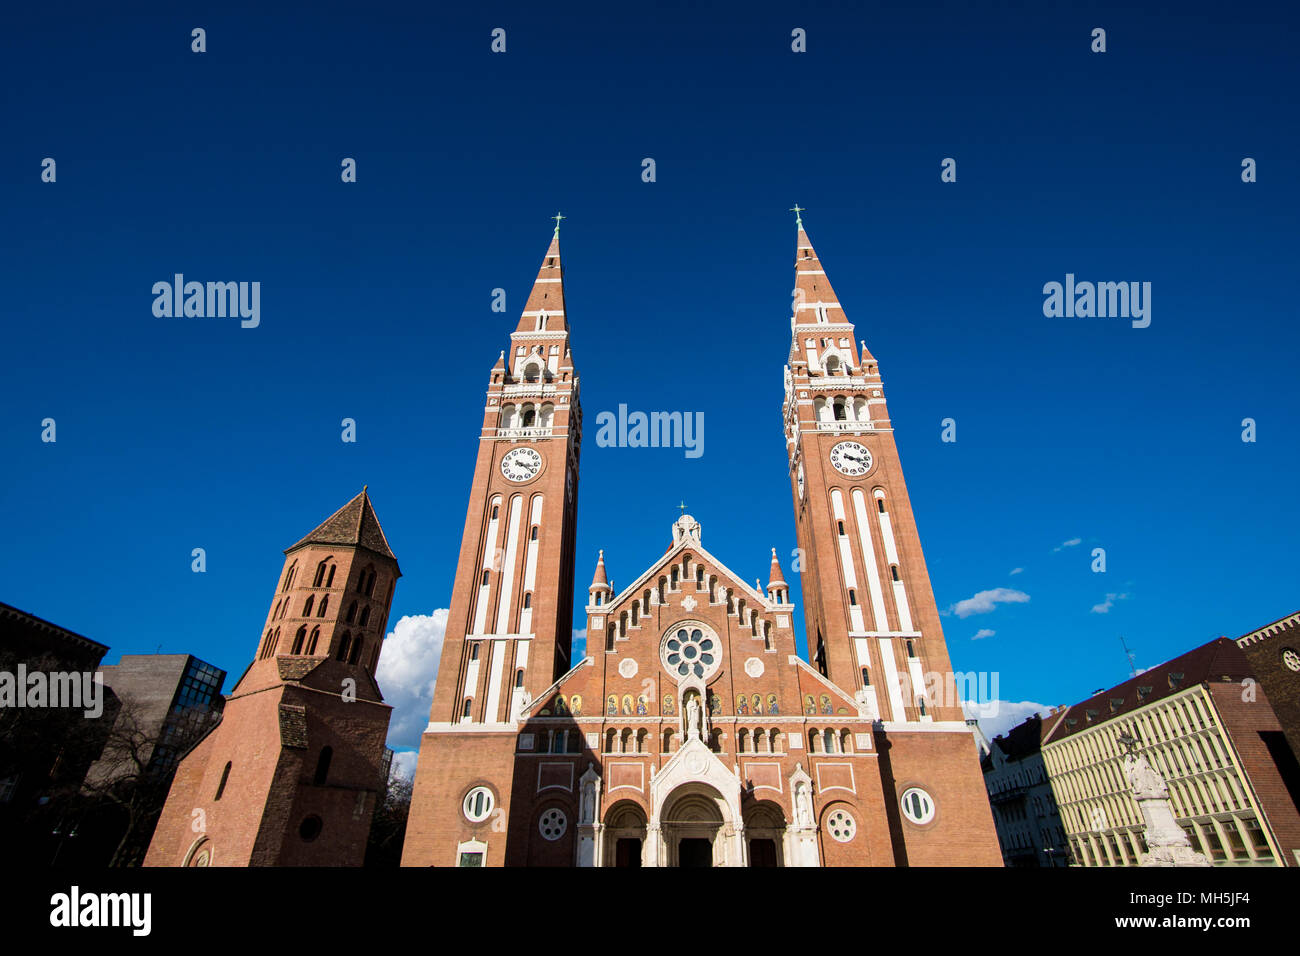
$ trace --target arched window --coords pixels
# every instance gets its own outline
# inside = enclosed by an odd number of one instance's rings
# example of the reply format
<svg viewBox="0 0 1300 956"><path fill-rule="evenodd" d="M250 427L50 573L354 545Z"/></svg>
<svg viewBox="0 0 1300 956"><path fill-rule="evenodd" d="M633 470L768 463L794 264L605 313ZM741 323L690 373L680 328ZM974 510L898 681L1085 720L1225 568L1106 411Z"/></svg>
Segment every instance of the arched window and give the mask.
<svg viewBox="0 0 1300 956"><path fill-rule="evenodd" d="M314 603L314 595L309 595L305 601L302 616L310 618Z"/></svg>
<svg viewBox="0 0 1300 956"><path fill-rule="evenodd" d="M840 519L837 523L838 534L841 536L845 535L845 531L844 522Z"/></svg>
<svg viewBox="0 0 1300 956"><path fill-rule="evenodd" d="M470 718L472 707L472 699L467 697L464 701L462 711L462 717L466 719Z"/></svg>
<svg viewBox="0 0 1300 956"><path fill-rule="evenodd" d="M533 427L535 420L535 409L531 406L525 406L522 416L522 427Z"/></svg>
<svg viewBox="0 0 1300 956"><path fill-rule="evenodd" d="M362 609L358 624L360 627L364 627L368 624L370 616L370 607L367 606Z"/></svg>
<svg viewBox="0 0 1300 956"><path fill-rule="evenodd" d="M471 644L470 661L476 661L479 659L480 647L480 642L472 642Z"/></svg>
<svg viewBox="0 0 1300 956"><path fill-rule="evenodd" d="M330 565L324 587L328 588L333 586L332 585L337 565Z"/></svg>
<svg viewBox="0 0 1300 956"><path fill-rule="evenodd" d="M287 591L291 585L296 572L296 562L290 565L290 566L286 572L282 586L281 592Z"/></svg>
<svg viewBox="0 0 1300 956"><path fill-rule="evenodd" d="M695 572L695 579L697 586L704 584L704 567L697 564Z"/></svg>
<svg viewBox="0 0 1300 956"><path fill-rule="evenodd" d="M491 519L497 519L499 514L499 506L493 505L491 513Z"/></svg>
<svg viewBox="0 0 1300 956"><path fill-rule="evenodd" d="M368 598L373 596L377 577L376 573L373 569L369 571L366 583L365 594Z"/></svg>
<svg viewBox="0 0 1300 956"><path fill-rule="evenodd" d="M534 382L538 381L540 370L539 364L535 362L530 362L525 366L524 373L524 382ZM525 428L531 423L531 416L530 411L525 411Z"/></svg>
<svg viewBox="0 0 1300 956"><path fill-rule="evenodd" d="M908 658L914 658L915 656L913 641L909 638L906 642L906 650Z"/></svg>
<svg viewBox="0 0 1300 956"><path fill-rule="evenodd" d="M673 729L666 729L663 734L663 753L668 753L673 750L675 741L674 739L675 735Z"/></svg>
<svg viewBox="0 0 1300 956"><path fill-rule="evenodd" d="M318 626L312 629L310 640L307 646L306 654L310 656L316 653L317 646L320 633L320 628Z"/></svg>
<svg viewBox="0 0 1300 956"><path fill-rule="evenodd" d="M853 752L851 736L849 730L845 729L841 731L840 738L841 752L847 754Z"/></svg>
<svg viewBox="0 0 1300 956"><path fill-rule="evenodd" d="M625 753L632 753L633 741L632 730L629 728L623 730L621 734L620 746L620 752Z"/></svg>
<svg viewBox="0 0 1300 956"><path fill-rule="evenodd" d="M918 698L918 704L919 708L920 716L926 716L927 712L926 709L925 700L922 698Z"/></svg>
<svg viewBox="0 0 1300 956"><path fill-rule="evenodd" d="M852 607L857 605L856 593L854 589L849 589L849 602Z"/></svg>
<svg viewBox="0 0 1300 956"><path fill-rule="evenodd" d="M836 376L841 374L841 363L839 357L834 354L826 358L825 366L826 376ZM837 411L837 417L841 413Z"/></svg>
<svg viewBox="0 0 1300 956"><path fill-rule="evenodd" d="M296 655L301 654L306 637L307 631L305 625L299 628L292 645L291 654Z"/></svg>
<svg viewBox="0 0 1300 956"><path fill-rule="evenodd" d="M899 581L899 576L898 569L896 565L891 565L890 568L891 574L893 581Z"/></svg>
<svg viewBox="0 0 1300 956"><path fill-rule="evenodd" d="M273 631L269 628L265 636L263 644L258 656L259 660L269 656L272 645Z"/></svg>
<svg viewBox="0 0 1300 956"><path fill-rule="evenodd" d="M352 601L345 615L345 623L350 624L354 622L356 613L357 605L356 601Z"/></svg>
<svg viewBox="0 0 1300 956"><path fill-rule="evenodd" d="M270 620L276 620L278 616L280 608L280 601L277 602L274 608Z"/></svg>
<svg viewBox="0 0 1300 956"><path fill-rule="evenodd" d="M614 644L616 636L616 631L615 626L612 622L608 627L606 646L606 651L611 653L614 649Z"/></svg>
<svg viewBox="0 0 1300 956"><path fill-rule="evenodd" d="M878 510L881 513L885 513L885 502L883 497L877 498Z"/></svg>
<svg viewBox="0 0 1300 956"><path fill-rule="evenodd" d="M349 657L349 664L357 664L360 660L365 642L363 638L359 636L354 642Z"/></svg>
<svg viewBox="0 0 1300 956"><path fill-rule="evenodd" d="M331 746L325 746L320 753L316 767L314 778L314 786L323 786L326 784L333 752Z"/></svg>
<svg viewBox="0 0 1300 956"><path fill-rule="evenodd" d="M826 754L836 753L836 740L834 731L829 729L823 730L823 749Z"/></svg>
<svg viewBox="0 0 1300 956"><path fill-rule="evenodd" d="M318 588L322 586L328 567L328 560L322 560L318 565L314 580L313 586Z"/></svg>
<svg viewBox="0 0 1300 956"><path fill-rule="evenodd" d="M866 667L861 667L861 676L863 687L870 687L870 680L869 669Z"/></svg>
<svg viewBox="0 0 1300 956"><path fill-rule="evenodd" d="M531 529L530 534L530 540L536 541L538 537L538 526L534 525Z"/></svg>
<svg viewBox="0 0 1300 956"><path fill-rule="evenodd" d="M748 732L741 728L737 733L737 753L745 753L748 749Z"/></svg>
<svg viewBox="0 0 1300 956"><path fill-rule="evenodd" d="M489 582L489 569L484 569L481 580L481 586L487 586Z"/></svg>
<svg viewBox="0 0 1300 956"><path fill-rule="evenodd" d="M605 749L606 753L612 753L616 752L616 731L611 729L606 732L606 744Z"/></svg>
<svg viewBox="0 0 1300 956"><path fill-rule="evenodd" d="M843 398L837 398L834 402L833 409L835 421L845 421L847 417ZM834 374L828 363L827 374Z"/></svg>
<svg viewBox="0 0 1300 956"><path fill-rule="evenodd" d="M648 731L644 728L637 731L636 738L636 753L647 753L647 743Z"/></svg>
<svg viewBox="0 0 1300 956"><path fill-rule="evenodd" d="M329 596L327 593L323 598L317 613L317 617L325 617L329 602Z"/></svg>
<svg viewBox="0 0 1300 956"><path fill-rule="evenodd" d="M671 571L671 586L674 590L678 587L679 575L678 569L675 565Z"/></svg>
<svg viewBox="0 0 1300 956"><path fill-rule="evenodd" d="M526 592L524 596L523 608L527 609L531 608L531 592Z"/></svg>
<svg viewBox="0 0 1300 956"><path fill-rule="evenodd" d="M349 632L344 632L340 642L338 650L336 654L336 659L342 662L346 660L351 641Z"/></svg>
<svg viewBox="0 0 1300 956"><path fill-rule="evenodd" d="M220 781L213 801L219 801L222 797L227 784L232 767L232 762L227 762L224 767Z"/></svg>
<svg viewBox="0 0 1300 956"><path fill-rule="evenodd" d="M518 669L515 674L514 685L515 689L521 689L524 685L524 669Z"/></svg>

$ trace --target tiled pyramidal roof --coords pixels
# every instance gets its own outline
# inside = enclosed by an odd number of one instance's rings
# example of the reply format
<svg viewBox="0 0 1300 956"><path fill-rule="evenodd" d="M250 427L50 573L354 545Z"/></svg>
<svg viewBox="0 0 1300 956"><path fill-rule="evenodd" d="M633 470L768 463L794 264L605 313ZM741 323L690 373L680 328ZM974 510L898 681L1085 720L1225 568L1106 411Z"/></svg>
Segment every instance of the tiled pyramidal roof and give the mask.
<svg viewBox="0 0 1300 956"><path fill-rule="evenodd" d="M288 549L286 553L308 544L322 544L360 546L383 556L396 560L389 546L366 491L361 492L311 532Z"/></svg>

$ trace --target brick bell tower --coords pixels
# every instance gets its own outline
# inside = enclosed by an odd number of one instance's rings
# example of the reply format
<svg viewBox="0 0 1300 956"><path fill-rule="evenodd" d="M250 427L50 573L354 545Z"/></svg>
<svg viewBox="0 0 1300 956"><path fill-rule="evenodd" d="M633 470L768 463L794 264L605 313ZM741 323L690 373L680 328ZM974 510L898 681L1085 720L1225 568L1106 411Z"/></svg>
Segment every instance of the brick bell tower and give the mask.
<svg viewBox="0 0 1300 956"><path fill-rule="evenodd" d="M964 717L952 687L951 666L906 487L876 361L847 318L799 217L797 221L796 272L791 348L785 372L784 422L798 541L804 557L802 578L809 657L822 674L866 703L878 718L888 722L962 721Z"/></svg>
<svg viewBox="0 0 1300 956"><path fill-rule="evenodd" d="M472 784L490 781L496 810L507 812L519 710L572 667L571 653L578 470L582 423L578 378L570 352L558 223L509 346L490 371L478 451L429 724L422 739L403 865L456 865L452 850L462 843L487 843L486 864L500 865L503 841L489 841L467 823L460 806Z"/></svg>
<svg viewBox="0 0 1300 956"><path fill-rule="evenodd" d="M222 720L181 761L145 860L148 866L360 866L363 862L373 811L384 788L388 762L385 743L391 709L384 701L374 678L399 569L365 489L287 551L255 658L227 698Z"/></svg>

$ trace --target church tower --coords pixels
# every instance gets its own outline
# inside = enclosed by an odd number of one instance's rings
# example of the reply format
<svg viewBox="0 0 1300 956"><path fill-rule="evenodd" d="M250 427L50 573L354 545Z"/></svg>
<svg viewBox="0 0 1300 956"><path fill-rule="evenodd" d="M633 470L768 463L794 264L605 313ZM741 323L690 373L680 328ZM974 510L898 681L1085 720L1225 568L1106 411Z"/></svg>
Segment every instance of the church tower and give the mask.
<svg viewBox="0 0 1300 956"><path fill-rule="evenodd" d="M864 342L860 343L799 218L797 232L792 340L785 376L784 424L798 541L803 557L802 578L809 657L816 668L832 682L859 697L879 719L895 723L963 720L954 692L951 667L887 409L879 366Z"/></svg>
<svg viewBox="0 0 1300 956"><path fill-rule="evenodd" d="M460 802L470 779L498 766L507 777L513 770L516 722L522 710L572 667L571 652L578 473L582 418L577 374L571 356L558 223L510 342L489 373L480 438L429 725L422 740L404 862L424 863L434 837L464 822ZM498 841L484 852L490 864L504 848ZM507 796L493 797L495 811L506 811ZM437 866L455 862L440 856L427 860Z"/></svg>
<svg viewBox="0 0 1300 956"><path fill-rule="evenodd" d="M362 866L374 808L386 785L388 758L385 744L391 708L384 703L375 676L399 569L375 513L366 489L287 550L255 656L227 699L221 720L181 761L145 860L148 866Z"/></svg>

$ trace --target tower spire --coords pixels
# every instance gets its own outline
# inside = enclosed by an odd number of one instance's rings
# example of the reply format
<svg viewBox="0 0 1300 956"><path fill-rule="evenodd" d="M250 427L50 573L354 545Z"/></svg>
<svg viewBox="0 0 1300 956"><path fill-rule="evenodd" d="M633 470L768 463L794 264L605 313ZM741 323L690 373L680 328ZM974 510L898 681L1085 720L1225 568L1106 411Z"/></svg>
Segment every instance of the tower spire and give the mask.
<svg viewBox="0 0 1300 956"><path fill-rule="evenodd" d="M516 333L527 333L544 331L562 335L568 332L564 295L559 235L559 219L567 218L557 213L555 229L520 318Z"/></svg>

